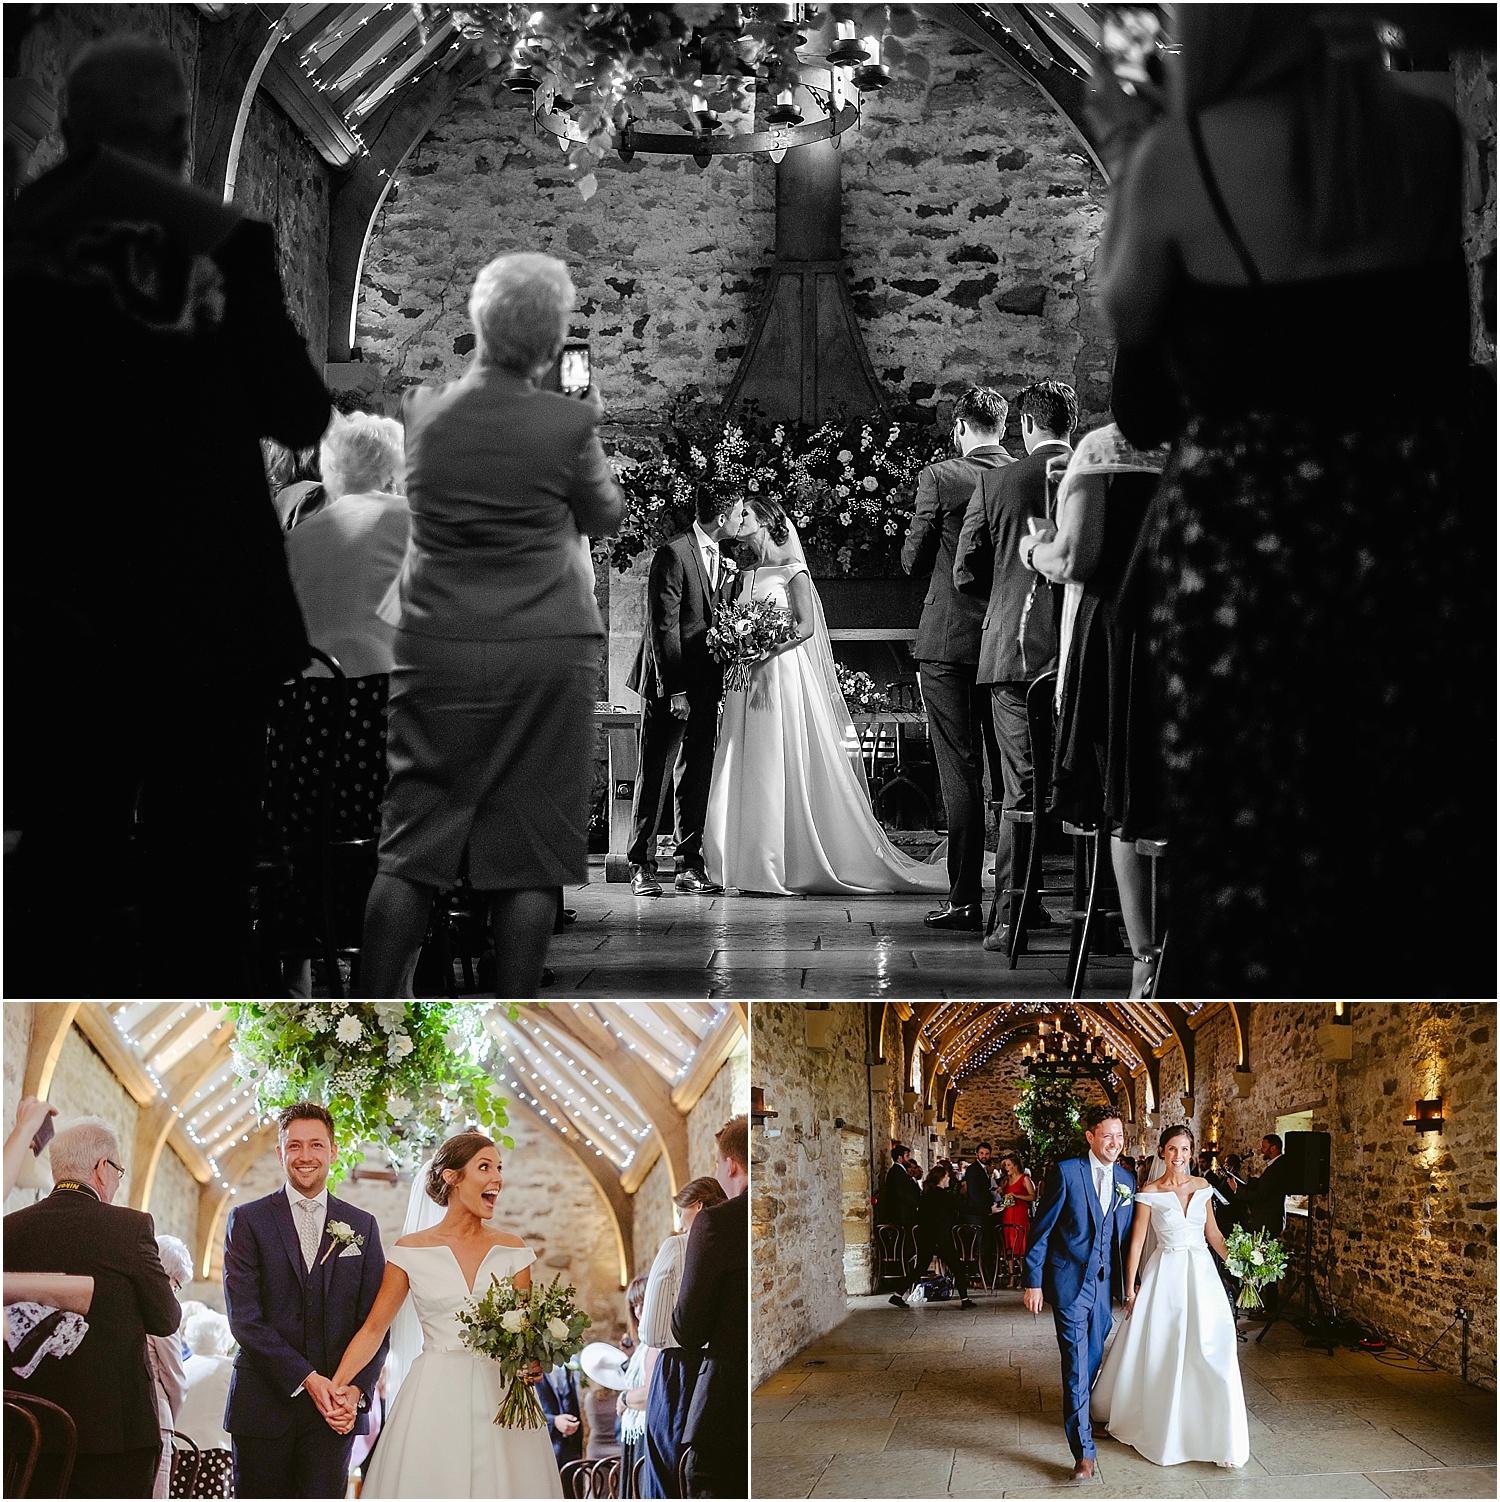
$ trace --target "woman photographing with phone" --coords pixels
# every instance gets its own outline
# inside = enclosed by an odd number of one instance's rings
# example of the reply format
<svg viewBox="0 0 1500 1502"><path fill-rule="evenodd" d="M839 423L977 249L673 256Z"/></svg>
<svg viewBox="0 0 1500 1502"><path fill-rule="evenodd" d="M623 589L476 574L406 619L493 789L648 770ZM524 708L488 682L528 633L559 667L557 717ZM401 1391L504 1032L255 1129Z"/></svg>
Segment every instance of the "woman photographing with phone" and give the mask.
<svg viewBox="0 0 1500 1502"><path fill-rule="evenodd" d="M1172 995L1386 995L1395 974L1420 994L1492 995L1493 963L1486 943L1433 948L1412 922L1393 926L1371 946L1368 920L1399 892L1404 913L1444 912L1463 934L1494 932L1493 875L1450 884L1448 872L1493 872L1470 797L1493 786L1493 624L1483 619L1492 584L1491 477L1486 480L1466 418L1468 299L1460 232L1461 138L1452 112L1386 73L1372 18L1356 10L1270 5L1185 5L1175 15L1181 56L1162 58L1166 111L1154 120L1150 92L1125 74L1137 59L1121 41L1096 77L1098 122L1115 187L1103 248L1104 301L1124 353L1164 352L1181 410L1180 433L1124 587L1145 588L1160 700L1152 714L1165 754ZM1162 438L1124 420L1124 438L1146 446ZM1129 38L1134 11L1115 12L1110 36Z"/></svg>

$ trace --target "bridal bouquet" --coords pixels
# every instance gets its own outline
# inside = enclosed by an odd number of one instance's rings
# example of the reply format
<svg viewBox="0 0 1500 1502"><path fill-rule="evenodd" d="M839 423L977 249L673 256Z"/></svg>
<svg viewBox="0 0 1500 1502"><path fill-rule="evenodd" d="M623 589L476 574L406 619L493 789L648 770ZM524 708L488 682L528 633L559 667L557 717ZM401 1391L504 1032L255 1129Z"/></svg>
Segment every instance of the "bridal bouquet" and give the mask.
<svg viewBox="0 0 1500 1502"><path fill-rule="evenodd" d="M544 1372L577 1356L585 1345L584 1332L592 1323L588 1314L576 1308L574 1286L560 1287L557 1277L546 1288L517 1289L511 1280L492 1275L490 1289L457 1314L461 1341L467 1349L496 1361L509 1387L493 1422L504 1427L528 1429L545 1427L545 1416L526 1376L533 1362Z"/></svg>
<svg viewBox="0 0 1500 1502"><path fill-rule="evenodd" d="M1251 1232L1236 1225L1225 1237L1227 1270L1242 1284L1237 1301L1238 1308L1261 1308L1260 1288L1281 1278L1286 1270L1287 1258L1283 1245L1263 1231Z"/></svg>
<svg viewBox="0 0 1500 1502"><path fill-rule="evenodd" d="M793 639L796 634L796 626L790 611L767 599L724 605L706 634L710 654L726 667L725 686L727 690L745 690L749 685L750 667L768 652Z"/></svg>

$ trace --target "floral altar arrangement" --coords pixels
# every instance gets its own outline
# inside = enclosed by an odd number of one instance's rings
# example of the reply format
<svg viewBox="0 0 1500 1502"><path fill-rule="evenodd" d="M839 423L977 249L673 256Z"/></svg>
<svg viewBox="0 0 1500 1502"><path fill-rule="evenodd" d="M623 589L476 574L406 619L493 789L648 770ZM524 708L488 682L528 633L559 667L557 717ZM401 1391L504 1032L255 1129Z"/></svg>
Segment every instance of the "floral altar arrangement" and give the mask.
<svg viewBox="0 0 1500 1502"><path fill-rule="evenodd" d="M317 1100L326 1106L336 1121L336 1154L329 1181L336 1185L360 1159L363 1143L378 1143L401 1166L414 1168L428 1148L464 1121L475 1121L492 1131L507 1125L506 1103L488 1072L475 1060L486 1045L480 1007L456 1002L222 1002L237 1022L233 1049L236 1072L255 1086L258 1109L265 1115L301 1100Z"/></svg>
<svg viewBox="0 0 1500 1502"><path fill-rule="evenodd" d="M743 690L749 687L750 668L772 650L796 637L796 626L790 612L767 598L725 605L719 609L716 620L706 633L707 646L712 656L725 667L724 686L728 691Z"/></svg>
<svg viewBox="0 0 1500 1502"><path fill-rule="evenodd" d="M611 562L619 570L692 525L695 496L705 486L728 501L765 495L777 501L795 524L814 575L898 573L900 548L913 510L914 482L921 469L946 452L946 439L929 426L870 418L853 422L830 421L811 431L790 424L769 424L753 416L729 425L673 421L661 456L640 458L617 453L613 467L627 502L626 516L611 549Z"/></svg>
<svg viewBox="0 0 1500 1502"><path fill-rule="evenodd" d="M841 663L835 663L839 688L849 712L854 715L872 715L885 712L890 706L889 696L884 689L878 688L868 673L851 669Z"/></svg>
<svg viewBox="0 0 1500 1502"><path fill-rule="evenodd" d="M1238 1307L1247 1309L1262 1308L1260 1289L1268 1284L1279 1281L1286 1271L1287 1257L1284 1245L1264 1231L1251 1232L1237 1225L1225 1236L1226 1268L1242 1285L1236 1302Z"/></svg>
<svg viewBox="0 0 1500 1502"><path fill-rule="evenodd" d="M583 1350L585 1332L592 1323L589 1315L576 1307L574 1286L560 1287L558 1276L545 1288L516 1289L511 1279L492 1275L489 1290L456 1315L461 1328L460 1338L465 1347L496 1362L509 1386L493 1422L507 1428L533 1429L545 1426L545 1417L526 1377L535 1362L544 1374L557 1365L565 1365Z"/></svg>

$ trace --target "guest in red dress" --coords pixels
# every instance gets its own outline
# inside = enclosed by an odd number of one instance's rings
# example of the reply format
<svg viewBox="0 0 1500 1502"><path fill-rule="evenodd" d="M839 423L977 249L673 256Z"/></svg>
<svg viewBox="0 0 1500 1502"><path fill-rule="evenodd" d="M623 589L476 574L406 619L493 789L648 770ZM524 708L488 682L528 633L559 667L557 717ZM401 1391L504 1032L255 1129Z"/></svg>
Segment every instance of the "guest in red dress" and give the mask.
<svg viewBox="0 0 1500 1502"><path fill-rule="evenodd" d="M1035 1184L1011 1155L1004 1155L1000 1160L1002 1184L1001 1192L1007 1199L1000 1221L1001 1251L1007 1261L1007 1287L1019 1287L1020 1264L1026 1253L1031 1207L1036 1198Z"/></svg>

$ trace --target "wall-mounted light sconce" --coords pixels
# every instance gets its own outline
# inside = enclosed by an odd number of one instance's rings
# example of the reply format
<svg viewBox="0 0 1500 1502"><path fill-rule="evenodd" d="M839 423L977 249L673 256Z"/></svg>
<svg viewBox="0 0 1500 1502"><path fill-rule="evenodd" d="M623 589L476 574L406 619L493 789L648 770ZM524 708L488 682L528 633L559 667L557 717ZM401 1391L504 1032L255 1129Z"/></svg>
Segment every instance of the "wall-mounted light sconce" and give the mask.
<svg viewBox="0 0 1500 1502"><path fill-rule="evenodd" d="M871 1091L875 1093L883 1093L889 1090L891 1078L891 1066L887 1063L873 1063L869 1067L869 1083Z"/></svg>
<svg viewBox="0 0 1500 1502"><path fill-rule="evenodd" d="M1403 1125L1412 1128L1418 1134L1433 1132L1442 1133L1445 1124L1442 1099L1421 1099L1415 1102L1415 1116L1404 1121Z"/></svg>
<svg viewBox="0 0 1500 1502"><path fill-rule="evenodd" d="M1350 1003L1335 1002L1333 1015L1320 1025L1316 1034L1325 1063L1352 1061L1353 1030Z"/></svg>
<svg viewBox="0 0 1500 1502"><path fill-rule="evenodd" d="M764 1087L751 1086L751 1099L750 1115L755 1125L762 1125L769 1119L774 1119L779 1115L776 1111L767 1109L765 1105L764 1092Z"/></svg>
<svg viewBox="0 0 1500 1502"><path fill-rule="evenodd" d="M918 1109L920 1098L916 1091L907 1090L902 1095L903 1108L908 1114L913 1113Z"/></svg>
<svg viewBox="0 0 1500 1502"><path fill-rule="evenodd" d="M837 1015L826 1002L822 1004L810 1004L804 1014L805 1018L806 1041L809 1048L818 1051L830 1051L832 1047L832 1036Z"/></svg>

